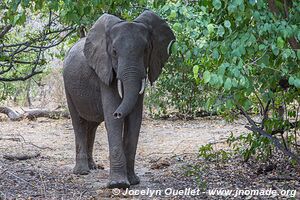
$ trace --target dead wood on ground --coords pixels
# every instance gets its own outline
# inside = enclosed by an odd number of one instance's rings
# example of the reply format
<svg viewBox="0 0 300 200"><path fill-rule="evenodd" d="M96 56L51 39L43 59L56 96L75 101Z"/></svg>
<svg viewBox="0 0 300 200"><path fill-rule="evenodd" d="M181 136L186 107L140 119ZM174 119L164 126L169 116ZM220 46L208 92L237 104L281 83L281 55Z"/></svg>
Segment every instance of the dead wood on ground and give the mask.
<svg viewBox="0 0 300 200"><path fill-rule="evenodd" d="M67 111L63 110L52 110L37 109L23 110L23 112L21 113L9 107L1 106L0 107L0 113L6 114L10 120L15 121L19 121L23 119L26 119L33 120L40 117L43 117L52 119L69 118L69 114Z"/></svg>
<svg viewBox="0 0 300 200"><path fill-rule="evenodd" d="M40 155L39 151L38 153L30 154L7 154L3 155L3 158L9 160L13 161L16 160L26 160L39 157Z"/></svg>

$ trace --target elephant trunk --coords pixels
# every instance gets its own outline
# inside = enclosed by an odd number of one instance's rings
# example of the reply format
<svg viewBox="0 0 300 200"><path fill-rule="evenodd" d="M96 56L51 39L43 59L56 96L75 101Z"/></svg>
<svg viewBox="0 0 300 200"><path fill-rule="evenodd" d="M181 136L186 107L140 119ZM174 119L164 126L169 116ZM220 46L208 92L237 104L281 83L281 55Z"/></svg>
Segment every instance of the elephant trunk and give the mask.
<svg viewBox="0 0 300 200"><path fill-rule="evenodd" d="M121 99L123 95L123 99L121 103L114 113L113 114L116 119L120 119L126 117L133 109L136 103L140 92L141 92L142 82L139 78L138 80L125 80L123 83L123 88L120 80L118 80L118 91L121 97ZM124 92L122 92L122 87L124 90ZM124 95L121 94L123 93Z"/></svg>

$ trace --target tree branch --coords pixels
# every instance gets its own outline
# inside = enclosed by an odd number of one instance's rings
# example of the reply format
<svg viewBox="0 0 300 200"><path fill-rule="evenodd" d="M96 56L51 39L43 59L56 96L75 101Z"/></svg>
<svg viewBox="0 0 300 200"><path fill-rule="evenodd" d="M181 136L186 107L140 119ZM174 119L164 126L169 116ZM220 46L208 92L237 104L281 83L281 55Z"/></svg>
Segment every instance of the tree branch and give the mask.
<svg viewBox="0 0 300 200"><path fill-rule="evenodd" d="M12 26L13 25L6 25L6 27L5 25L3 29L0 33L0 39L4 37L5 35L6 34L11 30Z"/></svg>
<svg viewBox="0 0 300 200"><path fill-rule="evenodd" d="M257 126L256 124L246 112L242 107L238 105L238 108L241 112L246 118L250 124L252 126L245 126L247 129L258 133L264 137L268 138L275 146L276 147L280 150L286 155L289 157L293 158L300 166L300 159L292 152L288 149L285 148L284 145L282 145L279 139L273 136Z"/></svg>
<svg viewBox="0 0 300 200"><path fill-rule="evenodd" d="M40 74L44 71L33 71L35 72L31 72L31 73L24 76L21 76L13 78L1 78L0 76L0 81L7 82L22 81L24 81L38 74Z"/></svg>

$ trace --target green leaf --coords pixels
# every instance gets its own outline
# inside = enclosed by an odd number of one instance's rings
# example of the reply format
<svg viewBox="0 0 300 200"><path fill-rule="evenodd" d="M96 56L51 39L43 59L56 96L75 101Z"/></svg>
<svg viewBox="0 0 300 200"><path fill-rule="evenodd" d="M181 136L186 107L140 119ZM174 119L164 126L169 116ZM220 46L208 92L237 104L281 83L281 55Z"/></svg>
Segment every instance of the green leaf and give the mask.
<svg viewBox="0 0 300 200"><path fill-rule="evenodd" d="M211 73L211 77L209 83L212 85L216 85L219 81L219 79L217 75L213 73Z"/></svg>
<svg viewBox="0 0 300 200"><path fill-rule="evenodd" d="M259 46L259 50L265 50L267 46L263 44L260 44Z"/></svg>
<svg viewBox="0 0 300 200"><path fill-rule="evenodd" d="M29 4L29 0L22 0L21 4L23 5L21 6L27 7Z"/></svg>
<svg viewBox="0 0 300 200"><path fill-rule="evenodd" d="M239 81L239 84L242 86L244 86L246 82L245 78L246 77L242 76Z"/></svg>
<svg viewBox="0 0 300 200"><path fill-rule="evenodd" d="M23 25L25 23L26 19L25 11L23 12L22 12L15 16L14 15L13 24L14 25L18 24L19 25Z"/></svg>
<svg viewBox="0 0 300 200"><path fill-rule="evenodd" d="M208 83L210 81L211 77L211 73L209 71L205 71L203 75L204 83Z"/></svg>
<svg viewBox="0 0 300 200"><path fill-rule="evenodd" d="M234 103L232 99L228 99L225 104L226 108L231 109L234 107Z"/></svg>
<svg viewBox="0 0 300 200"><path fill-rule="evenodd" d="M226 68L230 66L229 63L223 63L219 66L218 73L219 75L223 76L225 74Z"/></svg>
<svg viewBox="0 0 300 200"><path fill-rule="evenodd" d="M230 90L232 86L232 82L230 78L228 77L225 82L224 85L224 89L226 90Z"/></svg>
<svg viewBox="0 0 300 200"><path fill-rule="evenodd" d="M213 5L216 10L219 10L222 6L222 4L220 0L213 0Z"/></svg>
<svg viewBox="0 0 300 200"><path fill-rule="evenodd" d="M287 58L291 56L291 52L292 53L290 49L284 49L284 51L282 53L283 58L287 59Z"/></svg>
<svg viewBox="0 0 300 200"><path fill-rule="evenodd" d="M178 32L181 32L182 28L180 23L176 23L173 25L173 29Z"/></svg>
<svg viewBox="0 0 300 200"><path fill-rule="evenodd" d="M298 88L300 88L300 78L299 80L298 78L294 80L294 85Z"/></svg>
<svg viewBox="0 0 300 200"><path fill-rule="evenodd" d="M294 85L294 81L295 81L294 77L290 76L292 77L289 77L288 83L291 85Z"/></svg>
<svg viewBox="0 0 300 200"><path fill-rule="evenodd" d="M246 111L250 109L252 104L250 100L246 99L248 100L244 101L243 106Z"/></svg>
<svg viewBox="0 0 300 200"><path fill-rule="evenodd" d="M271 48L274 55L277 56L279 53L279 49L274 45L272 45Z"/></svg>
<svg viewBox="0 0 300 200"><path fill-rule="evenodd" d="M228 4L230 5L227 7L229 13L232 13L236 10L237 6L231 3L232 4Z"/></svg>
<svg viewBox="0 0 300 200"><path fill-rule="evenodd" d="M224 37L223 36L225 32L225 30L223 26L221 25L219 25L218 30L218 32L217 32L220 37Z"/></svg>
<svg viewBox="0 0 300 200"><path fill-rule="evenodd" d="M176 19L177 15L176 11L174 10L172 10L169 16L170 19Z"/></svg>
<svg viewBox="0 0 300 200"><path fill-rule="evenodd" d="M212 55L213 59L217 60L219 57L219 53L217 49L214 49Z"/></svg>
<svg viewBox="0 0 300 200"><path fill-rule="evenodd" d="M281 49L283 48L285 43L283 39L280 37L278 37L277 40L277 47Z"/></svg>
<svg viewBox="0 0 300 200"><path fill-rule="evenodd" d="M211 33L209 34L214 33L214 31L215 25L213 24L208 24L207 26L208 32Z"/></svg>
<svg viewBox="0 0 300 200"><path fill-rule="evenodd" d="M231 24L229 20L225 20L224 22L224 26L227 28L230 28L231 26Z"/></svg>
<svg viewBox="0 0 300 200"><path fill-rule="evenodd" d="M255 5L257 2L257 0L249 0L249 2L251 5Z"/></svg>
<svg viewBox="0 0 300 200"><path fill-rule="evenodd" d="M193 73L195 81L196 79L197 81L199 77L198 73L199 75L199 65L195 65L193 68Z"/></svg>
<svg viewBox="0 0 300 200"><path fill-rule="evenodd" d="M242 5L244 0L234 0L234 4L238 5Z"/></svg>
<svg viewBox="0 0 300 200"><path fill-rule="evenodd" d="M235 77L238 78L239 78L241 74L239 70L240 69L235 68L233 71Z"/></svg>
<svg viewBox="0 0 300 200"><path fill-rule="evenodd" d="M299 61L300 59L300 50L297 50L297 55Z"/></svg>

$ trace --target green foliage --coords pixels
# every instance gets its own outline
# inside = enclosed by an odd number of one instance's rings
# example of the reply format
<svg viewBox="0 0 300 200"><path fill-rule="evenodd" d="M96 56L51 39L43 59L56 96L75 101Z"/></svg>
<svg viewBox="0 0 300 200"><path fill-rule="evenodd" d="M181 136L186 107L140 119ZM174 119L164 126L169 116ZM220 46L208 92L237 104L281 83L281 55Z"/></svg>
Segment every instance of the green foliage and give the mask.
<svg viewBox="0 0 300 200"><path fill-rule="evenodd" d="M297 144L297 139L292 137L291 130L297 132L300 126L292 127L291 123L298 114L300 98L300 50L292 47L291 39L295 39L299 46L300 36L300 2L294 0L288 10L288 15L286 19L284 6L280 1L276 1L276 6L279 14L274 14L270 9L267 1L226 0L224 1L214 0L212 1L200 1L188 3L184 1L169 2L156 11L168 20L174 31L177 39L172 48L173 55L150 97L160 97L159 101L149 102L158 108L159 113L165 114L170 107L180 112L192 114L198 109L216 110L228 119L233 119L236 115L232 115L232 111L238 108L248 112L261 115L261 121L257 123L268 133L279 138L286 148L291 148L290 140ZM274 147L269 140L256 133L252 133L248 135L239 137L239 141L246 146L239 149L246 160L253 154L258 158L267 158L271 153Z"/></svg>
<svg viewBox="0 0 300 200"><path fill-rule="evenodd" d="M199 188L205 191L207 188L207 183L205 179L203 178L208 171L210 170L208 166L204 165L203 165L195 164L197 165L193 165L183 168L184 172L185 170L185 175L194 178Z"/></svg>
<svg viewBox="0 0 300 200"><path fill-rule="evenodd" d="M177 1L176 3L170 2L155 10L168 21L176 36L176 41L172 47L172 54L167 65L165 67L162 74L156 84L154 89L152 88L148 96L146 104L155 115L164 115L168 112L173 111L186 115L193 115L199 110L204 109L206 101L206 96L216 96L205 90L206 90L206 86L200 85L199 76L203 68L202 64L200 62L203 52L202 48L207 41L200 39L203 29L209 24L203 22L200 7L194 7L194 5L187 5L182 1ZM158 102L156 97L160 97Z"/></svg>
<svg viewBox="0 0 300 200"><path fill-rule="evenodd" d="M3 14L3 21L15 25L20 24L24 24L26 17L29 13L45 15L48 15L49 11L51 11L58 15L61 23L69 25L85 25L90 26L99 16L105 12L108 13L112 13L120 16L132 18L135 14L134 10L146 8L149 1L141 0L130 1L124 0L113 1L111 0L96 0L90 1L78 0L74 1L66 0L36 0L32 1L28 0L3 0L1 5L5 8ZM155 0L151 5L159 5Z"/></svg>
<svg viewBox="0 0 300 200"><path fill-rule="evenodd" d="M198 156L205 159L205 160L210 161L217 161L215 162L221 161L225 161L229 159L231 155L230 152L222 150L216 150L214 149L212 144L206 144L208 145L203 145L199 148L199 152Z"/></svg>
<svg viewBox="0 0 300 200"><path fill-rule="evenodd" d="M283 90L278 83L280 79L285 78L289 80L290 88L285 95L294 95L285 103L290 103L299 97L299 80L300 76L299 59L297 56L298 51L291 49L288 42L289 37L296 37L300 30L299 23L299 18L296 18L297 9L299 9L300 4L295 2L290 12L290 19L284 19L274 16L270 11L266 2L262 1L221 1L213 1L212 5L203 3L199 3L198 10L201 10L202 19L198 26L200 28L202 23L207 25L201 32L198 36L198 42L202 41L203 46L200 48L204 56L197 60L196 64L202 66L203 78L199 77L197 82L206 84L226 97L231 97L226 100L232 102L222 104L223 109L232 109L232 103L240 105L246 110L256 106L253 97L255 93L265 103L269 100L274 100L278 93L282 93ZM194 70L195 78L199 72ZM221 5L218 4L222 4L222 10L219 11ZM201 17L196 17L196 22Z"/></svg>
<svg viewBox="0 0 300 200"><path fill-rule="evenodd" d="M6 79L13 80L23 80L23 77L27 77L31 73L45 71L49 65L46 64L56 57L63 59L64 55L68 48L78 40L81 28L88 30L95 21L100 16L105 12L113 14L125 19L130 20L134 18L146 8L150 6L155 8L164 2L154 0L150 2L143 0L130 1L122 0L115 1L107 0L101 1L97 0L93 1L87 1L79 0L75 1L65 0L4 0L0 2L0 33L6 27L12 26L6 34L0 36L0 80ZM14 83L3 83L0 87L0 91L9 90L2 93L1 100L6 99L17 90L18 92L22 84ZM51 50L52 46L56 49ZM65 29L69 31L62 31Z"/></svg>
<svg viewBox="0 0 300 200"><path fill-rule="evenodd" d="M227 140L227 142L232 148L236 154L239 154L243 156L244 160L244 161L248 161L252 156L258 160L265 160L271 157L274 147L271 143L270 140L256 133L250 133L248 134L242 135L235 137L232 133L230 136Z"/></svg>
<svg viewBox="0 0 300 200"><path fill-rule="evenodd" d="M259 101L265 106L268 101L283 101L279 98L284 91L288 99L287 104L291 103L295 100L299 101L300 75L299 60L300 50L293 50L289 44L289 38L294 37L300 39L299 15L300 3L295 1L289 12L289 18L285 19L280 16L275 16L269 9L266 1L247 1L227 0L223 1L216 0L193 2L188 4L184 1L169 2L156 10L167 19L176 35L176 41L172 48L172 57L151 94L155 96L164 96L160 100L164 104L159 104L150 97L149 106L165 114L168 108L184 113L192 114L199 109L215 109L222 113L235 108L236 105L240 105L246 110L260 110ZM287 79L289 84L289 90L283 88L278 84L280 79Z"/></svg>

